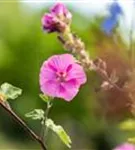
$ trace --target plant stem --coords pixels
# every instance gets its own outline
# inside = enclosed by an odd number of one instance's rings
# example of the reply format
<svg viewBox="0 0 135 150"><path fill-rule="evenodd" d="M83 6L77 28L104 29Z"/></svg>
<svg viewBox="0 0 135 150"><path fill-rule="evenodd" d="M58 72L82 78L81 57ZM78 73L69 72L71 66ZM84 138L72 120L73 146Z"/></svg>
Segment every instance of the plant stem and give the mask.
<svg viewBox="0 0 135 150"><path fill-rule="evenodd" d="M39 143L42 149L43 150L47 150L46 146L45 145L41 138L31 129L30 129L26 123L14 112L6 106L4 102L0 99L0 105L13 119L24 128L27 133L35 140Z"/></svg>
<svg viewBox="0 0 135 150"><path fill-rule="evenodd" d="M50 101L49 102L47 102L47 108L46 108L45 114L44 114L44 120L43 120L42 130L41 130L41 138L42 138L42 141L45 141L45 139L47 139L47 136L46 136L48 131L48 129L45 124L48 117L49 112L51 107L52 107L52 105ZM46 137L46 138L45 138Z"/></svg>

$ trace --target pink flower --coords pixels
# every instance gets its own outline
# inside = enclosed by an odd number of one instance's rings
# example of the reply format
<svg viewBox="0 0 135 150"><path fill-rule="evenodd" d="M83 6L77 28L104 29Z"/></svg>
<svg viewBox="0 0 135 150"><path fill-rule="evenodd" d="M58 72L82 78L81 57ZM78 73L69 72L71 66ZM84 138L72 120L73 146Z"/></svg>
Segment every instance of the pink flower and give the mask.
<svg viewBox="0 0 135 150"><path fill-rule="evenodd" d="M46 13L42 18L41 20L42 24L44 30L49 33L52 32L64 32L67 26L69 25L71 21L72 15L68 10L65 5L61 3L57 3L56 5L51 8L50 13Z"/></svg>
<svg viewBox="0 0 135 150"><path fill-rule="evenodd" d="M79 90L80 86L86 82L86 76L84 71L82 67L78 64L77 64L75 59L72 55L68 54L63 54L61 55L55 55L51 57L46 61L43 64L41 68L40 75L40 86L41 90L44 94L52 97L56 97L65 99L67 101L71 101L77 94Z"/></svg>
<svg viewBox="0 0 135 150"><path fill-rule="evenodd" d="M135 145L127 143L123 143L125 144L120 145L113 150L135 150Z"/></svg>

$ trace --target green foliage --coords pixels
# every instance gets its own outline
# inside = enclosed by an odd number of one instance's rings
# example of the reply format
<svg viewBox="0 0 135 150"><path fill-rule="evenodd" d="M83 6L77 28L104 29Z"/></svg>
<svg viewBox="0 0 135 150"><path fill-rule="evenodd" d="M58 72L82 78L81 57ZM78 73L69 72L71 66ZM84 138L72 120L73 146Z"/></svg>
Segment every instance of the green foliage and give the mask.
<svg viewBox="0 0 135 150"><path fill-rule="evenodd" d="M41 109L34 109L34 110L26 114L25 113L25 117L30 118L33 120L42 120L40 121L44 120L44 111Z"/></svg>
<svg viewBox="0 0 135 150"><path fill-rule="evenodd" d="M46 126L56 133L58 136L67 147L71 148L71 143L72 143L70 138L65 131L62 126L58 125L55 125L53 121L54 120L48 119L46 121Z"/></svg>
<svg viewBox="0 0 135 150"><path fill-rule="evenodd" d="M30 118L33 120L39 120L42 122L40 123L44 125L44 120L45 121L45 125L46 127L50 129L58 135L58 136L67 147L71 148L71 140L70 138L64 130L62 126L58 125L55 125L53 121L51 119L47 119L46 122L45 119L45 112L41 109L34 109L34 110L26 114L25 113L25 117Z"/></svg>
<svg viewBox="0 0 135 150"><path fill-rule="evenodd" d="M5 99L15 99L20 95L22 94L22 90L19 88L12 85L8 83L3 83L0 88L0 92L3 96L4 94Z"/></svg>

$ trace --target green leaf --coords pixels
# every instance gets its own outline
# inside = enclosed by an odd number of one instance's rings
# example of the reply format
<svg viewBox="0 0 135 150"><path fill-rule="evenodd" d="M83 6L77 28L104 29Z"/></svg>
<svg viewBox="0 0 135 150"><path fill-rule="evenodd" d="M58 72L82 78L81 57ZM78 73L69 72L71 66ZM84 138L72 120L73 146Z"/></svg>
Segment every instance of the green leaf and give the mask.
<svg viewBox="0 0 135 150"><path fill-rule="evenodd" d="M33 120L44 120L44 111L41 109L34 109L34 110L26 114L25 113L25 117L30 118Z"/></svg>
<svg viewBox="0 0 135 150"><path fill-rule="evenodd" d="M16 99L18 96L22 94L22 89L19 88L12 85L8 83L3 83L0 88L0 93L5 96L6 99Z"/></svg>
<svg viewBox="0 0 135 150"><path fill-rule="evenodd" d="M47 103L51 101L52 99L52 98L48 96L43 94L39 94L40 98L45 102Z"/></svg>
<svg viewBox="0 0 135 150"><path fill-rule="evenodd" d="M124 121L121 123L120 123L119 127L123 130L131 131L129 130L135 130L135 120L131 119L127 119L129 120Z"/></svg>
<svg viewBox="0 0 135 150"><path fill-rule="evenodd" d="M71 144L72 142L70 138L65 131L62 126L58 125L55 125L53 121L51 119L47 119L46 122L46 126L55 132L66 146L70 148L71 148Z"/></svg>

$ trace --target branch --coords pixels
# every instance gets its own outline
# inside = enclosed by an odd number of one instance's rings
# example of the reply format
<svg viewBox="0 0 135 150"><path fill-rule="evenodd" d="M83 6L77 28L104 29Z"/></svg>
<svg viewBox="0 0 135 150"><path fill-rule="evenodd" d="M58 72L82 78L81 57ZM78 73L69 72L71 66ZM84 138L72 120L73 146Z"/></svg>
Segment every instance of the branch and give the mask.
<svg viewBox="0 0 135 150"><path fill-rule="evenodd" d="M27 133L36 141L39 143L42 148L42 150L47 150L46 145L45 147L44 143L38 135L30 129L24 121L18 116L9 108L6 106L4 102L0 99L0 105L13 119L24 128Z"/></svg>

